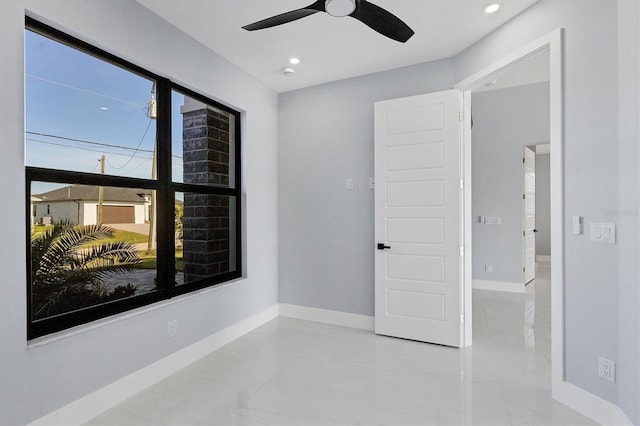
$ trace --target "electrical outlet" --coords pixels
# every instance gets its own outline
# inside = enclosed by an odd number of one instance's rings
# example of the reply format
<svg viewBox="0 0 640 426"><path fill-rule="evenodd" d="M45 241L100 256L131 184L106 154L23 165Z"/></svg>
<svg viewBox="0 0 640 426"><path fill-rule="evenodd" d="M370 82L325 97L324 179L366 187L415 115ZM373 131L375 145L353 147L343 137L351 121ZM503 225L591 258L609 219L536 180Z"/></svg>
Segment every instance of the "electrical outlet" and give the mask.
<svg viewBox="0 0 640 426"><path fill-rule="evenodd" d="M600 377L610 382L614 382L614 384L616 380L616 376L615 369L616 363L613 361L599 356L599 366L598 373Z"/></svg>
<svg viewBox="0 0 640 426"><path fill-rule="evenodd" d="M178 331L177 326L177 320L173 320L168 322L168 338L171 338L176 336Z"/></svg>
<svg viewBox="0 0 640 426"><path fill-rule="evenodd" d="M493 272L492 265L490 264L485 264L485 272L490 273L492 273Z"/></svg>

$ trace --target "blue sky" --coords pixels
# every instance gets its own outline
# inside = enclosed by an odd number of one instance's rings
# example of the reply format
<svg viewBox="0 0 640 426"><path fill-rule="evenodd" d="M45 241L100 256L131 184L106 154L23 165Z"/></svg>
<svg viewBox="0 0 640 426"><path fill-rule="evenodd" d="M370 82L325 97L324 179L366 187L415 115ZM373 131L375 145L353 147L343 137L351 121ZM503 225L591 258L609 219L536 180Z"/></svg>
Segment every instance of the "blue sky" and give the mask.
<svg viewBox="0 0 640 426"><path fill-rule="evenodd" d="M27 165L94 173L100 173L99 159L103 153L106 157L105 174L145 178L151 178L151 167L156 131L156 122L147 116L147 108L151 93L153 82L130 72L27 30L25 34L26 129L25 138ZM174 180L182 181L181 141L182 121L179 111L183 96L175 93L173 97L173 106ZM41 190L34 185L33 194L51 187L40 186Z"/></svg>

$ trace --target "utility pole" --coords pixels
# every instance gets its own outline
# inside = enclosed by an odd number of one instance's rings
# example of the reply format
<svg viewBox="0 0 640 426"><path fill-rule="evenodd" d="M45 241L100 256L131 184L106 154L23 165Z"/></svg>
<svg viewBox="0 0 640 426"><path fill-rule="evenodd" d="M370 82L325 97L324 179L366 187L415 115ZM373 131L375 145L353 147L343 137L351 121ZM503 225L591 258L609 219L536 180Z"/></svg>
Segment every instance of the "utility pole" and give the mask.
<svg viewBox="0 0 640 426"><path fill-rule="evenodd" d="M150 251L155 248L156 235L155 231L156 215L156 190L151 191L151 197L149 209L149 227L148 242L148 246L147 250ZM156 144L154 144L153 156L152 173L152 179L157 179L156 155L157 149L157 138L156 140Z"/></svg>
<svg viewBox="0 0 640 426"><path fill-rule="evenodd" d="M152 191L149 209L149 223L148 246L147 250L150 251L155 248L156 238L155 228L156 220L156 191ZM150 119L157 119L156 87L156 83L153 81L147 114ZM152 167L152 179L157 179L157 135L156 135L153 152Z"/></svg>
<svg viewBox="0 0 640 426"><path fill-rule="evenodd" d="M104 193L104 189L101 185L99 188L98 204L97 221L97 226L101 226L103 222L103 211ZM105 164L106 158L103 153L100 160L101 164L101 174L105 174Z"/></svg>

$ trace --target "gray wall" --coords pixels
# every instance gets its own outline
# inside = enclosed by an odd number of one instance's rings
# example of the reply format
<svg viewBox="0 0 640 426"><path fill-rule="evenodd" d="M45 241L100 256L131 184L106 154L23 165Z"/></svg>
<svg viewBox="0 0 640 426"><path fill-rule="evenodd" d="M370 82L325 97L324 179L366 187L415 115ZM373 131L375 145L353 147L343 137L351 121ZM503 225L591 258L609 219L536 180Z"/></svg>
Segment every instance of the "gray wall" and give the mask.
<svg viewBox="0 0 640 426"><path fill-rule="evenodd" d="M536 255L550 256L551 252L550 227L550 154L538 154L536 157L536 228L538 231L536 234Z"/></svg>
<svg viewBox="0 0 640 426"><path fill-rule="evenodd" d="M619 72L619 180L619 213L615 219L618 223L619 239L619 358L618 369L619 405L631 420L640 425L640 310L639 237L640 233L639 220L639 193L640 177L639 168L640 152L638 147L640 139L639 123L640 119L640 33L640 3L636 0L620 0L618 14L619 26L618 30Z"/></svg>
<svg viewBox="0 0 640 426"><path fill-rule="evenodd" d="M279 146L279 244L280 302L367 315L374 315L374 242L373 238L374 200L373 191L368 188L368 180L373 174L373 104L377 101L448 89L454 84L452 62L445 60L318 86L281 94L279 100L280 141ZM355 178L355 191L345 191L345 178Z"/></svg>
<svg viewBox="0 0 640 426"><path fill-rule="evenodd" d="M618 100L617 3L610 0L542 0L456 57L456 74L459 79L469 76L524 45L558 28L564 28L564 177L565 309L565 376L568 381L609 401L616 402L618 397L618 385L598 378L598 357L602 356L614 360L619 360L618 311L619 307L618 280L618 246L589 243L587 235L574 236L571 232L571 216L583 215L587 229L591 222L618 221L606 215L607 210L618 207L619 162L618 143Z"/></svg>
<svg viewBox="0 0 640 426"><path fill-rule="evenodd" d="M636 348L640 326L637 315L637 254L631 264L619 265L619 246L590 244L586 235L571 235L571 216L582 215L586 224L596 221L617 221L621 231L628 230L631 258L638 245L634 222L626 224L606 214L617 207L619 183L629 178L629 191L638 194L638 179L630 164L638 160L631 137L624 148L632 153L620 167L618 106L619 77L635 84L638 73L618 73L618 3L611 0L542 0L455 57L453 79L441 65L451 70L449 61L415 67L422 75L414 73L409 79L405 69L287 93L280 96L280 175L279 179L280 233L280 298L282 302L369 315L373 315L373 195L365 189L365 180L372 172L372 105L373 101L448 88L453 80L460 81L527 44L558 28L564 28L565 198L565 336L566 380L607 400L617 403L619 386L629 413L634 418L630 400L637 404L638 368L637 349L630 351L635 360L619 356L619 339ZM609 383L597 377L598 356L625 361L618 372L620 376L630 372L629 382ZM344 178L355 177L357 188L354 193L344 193ZM637 43L630 33L624 32L625 42L635 49ZM619 324L627 319L616 314L619 308L629 315L623 330ZM638 26L637 17L624 15L630 22L625 27ZM623 276L627 284L619 288L618 282Z"/></svg>
<svg viewBox="0 0 640 426"><path fill-rule="evenodd" d="M523 175L522 162L524 146L547 142L549 138L549 83L540 83L511 88L477 93L472 94L473 125L472 134L472 209L473 279L499 281L518 284L523 284L522 261L522 183ZM478 216L499 216L503 219L500 225L479 224ZM491 264L494 272L485 272L485 264Z"/></svg>
<svg viewBox="0 0 640 426"><path fill-rule="evenodd" d="M239 69L150 13L136 2L125 0L59 0L53 1L3 2L0 18L0 63L1 79L0 128L2 132L2 155L0 159L0 194L3 210L0 232L5 243L0 245L0 264L2 271L2 294L0 304L0 424L23 424L42 416L241 320L272 306L278 302L277 261L277 95ZM175 298L171 303L156 303L152 310L142 309L117 317L93 329L46 343L38 347L28 347L26 339L25 232L23 112L24 62L23 40L25 6L31 15L39 16L58 27L135 63L244 111L244 191L246 204L246 271L248 278L190 297ZM167 340L167 321L178 320L178 336Z"/></svg>

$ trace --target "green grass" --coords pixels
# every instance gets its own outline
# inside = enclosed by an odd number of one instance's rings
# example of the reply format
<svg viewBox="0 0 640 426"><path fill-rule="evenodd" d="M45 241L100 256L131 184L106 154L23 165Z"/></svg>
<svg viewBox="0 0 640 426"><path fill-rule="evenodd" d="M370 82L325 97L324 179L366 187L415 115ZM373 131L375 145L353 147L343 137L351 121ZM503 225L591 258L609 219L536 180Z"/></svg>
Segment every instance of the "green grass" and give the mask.
<svg viewBox="0 0 640 426"><path fill-rule="evenodd" d="M117 241L125 241L133 244L148 243L148 235L141 234L133 232L118 230L114 230L114 237L105 239L105 240L114 242Z"/></svg>
<svg viewBox="0 0 640 426"><path fill-rule="evenodd" d="M152 250L148 251L142 251L138 253L139 257L141 258L141 262L136 265L136 268L143 269L156 269L157 263L156 250ZM176 261L176 269L179 273L184 271L183 253L182 249L176 249L176 253L175 257Z"/></svg>
<svg viewBox="0 0 640 426"><path fill-rule="evenodd" d="M100 241L116 242L117 241L125 241L132 244L139 244L148 242L148 235L132 232L115 229L111 228L113 229L113 237L101 239ZM33 225L33 234L40 234L44 232L53 227L53 225ZM88 245L94 245L99 243L96 242Z"/></svg>
<svg viewBox="0 0 640 426"><path fill-rule="evenodd" d="M133 244L143 244L148 242L148 235L132 232L114 229L114 236L89 243L85 246L94 246L106 241L109 242L124 241ZM136 268L143 269L156 269L157 264L156 259L156 249L152 250L147 250L138 252L141 262L135 266ZM176 267L177 271L184 272L183 250L180 248L176 250ZM53 225L34 225L33 232L35 234L43 233L49 228L53 227Z"/></svg>

